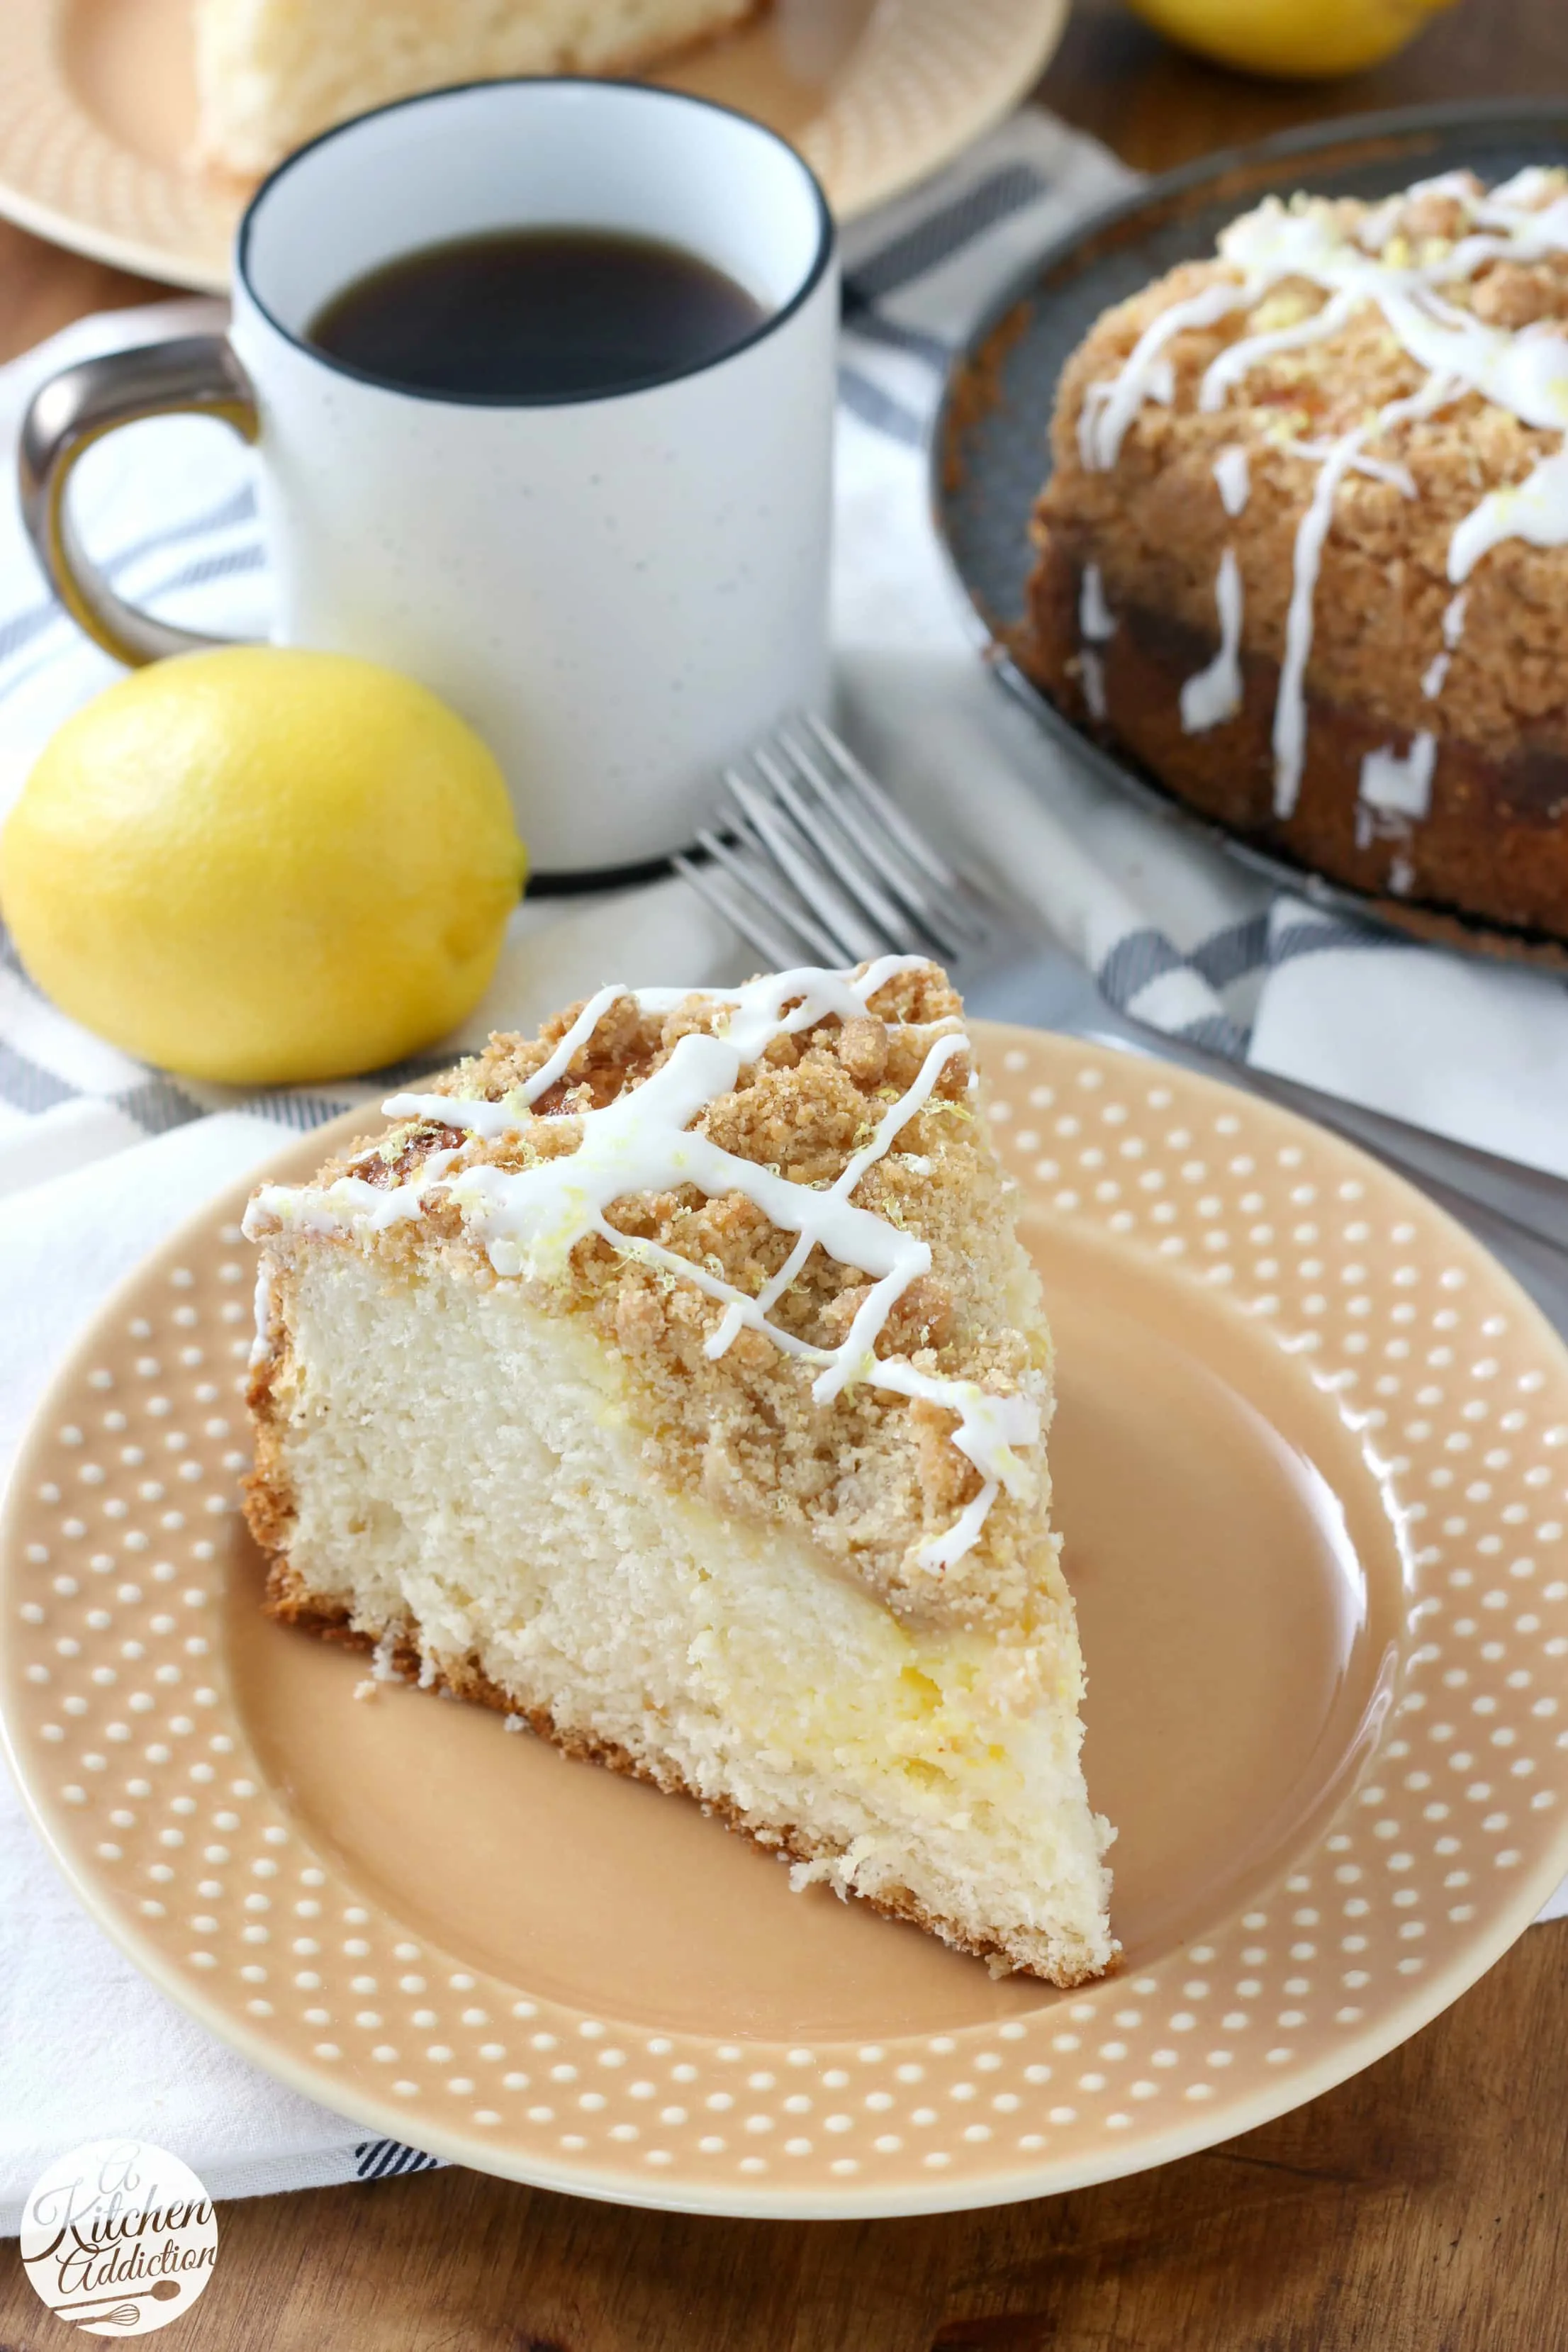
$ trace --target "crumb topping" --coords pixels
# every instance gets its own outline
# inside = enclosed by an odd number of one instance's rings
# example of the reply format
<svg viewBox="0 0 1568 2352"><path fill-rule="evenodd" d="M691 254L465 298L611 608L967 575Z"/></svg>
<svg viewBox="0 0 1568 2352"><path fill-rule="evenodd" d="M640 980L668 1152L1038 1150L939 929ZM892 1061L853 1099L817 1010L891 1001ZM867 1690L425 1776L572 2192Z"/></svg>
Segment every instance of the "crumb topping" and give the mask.
<svg viewBox="0 0 1568 2352"><path fill-rule="evenodd" d="M503 1035L416 1097L392 1099L395 1128L324 1168L307 1188L262 1188L246 1228L279 1251L323 1239L408 1264L436 1247L485 1276L519 1282L547 1312L584 1314L623 1359L653 1460L729 1511L805 1523L816 1540L904 1613L970 1622L1026 1614L1031 1595L1058 1581L1047 1528L1042 1423L1049 1406L1048 1341L981 1117L960 999L939 970L915 959L890 959L853 974L794 973L732 994L610 992L559 1015L532 1040ZM645 1107L679 1087L706 1055L689 1116L658 1134L658 1181L647 1182Z"/></svg>
<svg viewBox="0 0 1568 2352"><path fill-rule="evenodd" d="M1268 204L1230 226L1214 258L1184 266L1102 317L1065 373L1055 439L1057 466L1041 504L1041 529L1100 566L1110 614L1131 595L1212 638L1226 551L1236 564L1233 602L1245 607L1245 646L1280 666L1274 733L1276 814L1289 816L1301 775L1306 683L1331 680L1333 699L1385 719L1405 735L1439 730L1507 756L1561 732L1563 721L1563 557L1568 524L1568 171L1531 169L1489 190L1471 173L1451 173L1377 204L1300 197ZM1247 453L1247 488L1233 503L1216 469L1236 448ZM1215 692L1197 716L1206 724L1229 714L1235 698Z"/></svg>

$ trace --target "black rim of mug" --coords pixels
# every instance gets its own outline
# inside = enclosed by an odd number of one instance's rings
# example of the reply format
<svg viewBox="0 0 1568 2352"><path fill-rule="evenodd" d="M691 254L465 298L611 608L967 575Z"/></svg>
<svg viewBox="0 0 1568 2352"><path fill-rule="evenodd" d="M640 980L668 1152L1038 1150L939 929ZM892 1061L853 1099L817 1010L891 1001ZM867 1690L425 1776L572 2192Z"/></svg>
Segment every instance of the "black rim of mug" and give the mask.
<svg viewBox="0 0 1568 2352"><path fill-rule="evenodd" d="M250 301L273 330L313 362L344 377L390 395L443 406L522 410L574 407L622 400L695 378L732 362L782 330L805 305L829 268L836 247L836 225L820 183L803 157L776 131L741 110L707 98L624 79L559 75L475 80L416 93L334 124L285 157L258 185L247 206L237 231L235 273ZM816 247L810 265L793 296L735 344L692 365L594 394L518 395L434 392L392 382L348 364L288 327L263 299L250 277L250 240L261 208L277 184L321 148L389 115L502 90L548 91L564 89L635 94L639 100L686 107L730 118L780 149L797 168L814 198L817 219Z"/></svg>

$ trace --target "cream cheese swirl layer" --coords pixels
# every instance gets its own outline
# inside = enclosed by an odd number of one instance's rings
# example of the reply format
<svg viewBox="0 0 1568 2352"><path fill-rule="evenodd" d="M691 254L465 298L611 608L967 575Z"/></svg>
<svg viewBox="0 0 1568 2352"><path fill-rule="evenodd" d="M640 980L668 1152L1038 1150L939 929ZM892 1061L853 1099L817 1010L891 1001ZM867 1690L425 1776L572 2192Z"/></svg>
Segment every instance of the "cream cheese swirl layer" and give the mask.
<svg viewBox="0 0 1568 2352"><path fill-rule="evenodd" d="M721 1358L743 1328L760 1331L783 1351L818 1367L812 1397L826 1405L855 1382L935 1405L956 1416L952 1442L981 1475L981 1489L949 1528L913 1549L917 1565L939 1573L971 1550L1000 1491L1031 1501L1038 1482L1020 1454L1040 1440L1039 1409L1028 1395L992 1393L974 1381L922 1371L903 1358L878 1359L874 1347L900 1297L932 1265L930 1245L851 1199L853 1191L928 1101L946 1063L970 1045L964 1031L949 1027L931 1043L916 1077L830 1187L816 1189L726 1150L690 1128L779 1037L864 1014L870 999L893 976L927 967L923 958L884 956L860 974L804 968L755 980L738 990L700 992L729 1008L717 1030L683 1035L657 1071L603 1108L582 1112L576 1151L518 1170L481 1163L455 1168L464 1147L432 1153L417 1175L385 1188L350 1175L321 1188L262 1186L247 1214L245 1232L256 1239L269 1224L365 1237L419 1214L434 1193L457 1207L502 1278L560 1279L576 1244L595 1235L621 1256L693 1284L725 1307L705 1352ZM618 1232L605 1213L616 1199L689 1184L711 1198L739 1192L796 1240L783 1266L755 1297L658 1243ZM565 1074L610 1008L628 995L645 1013L667 1013L685 1001L687 991L631 990L615 983L592 997L539 1070L499 1102L416 1092L395 1095L383 1105L388 1118L434 1122L487 1140L525 1134L536 1102ZM768 1319L769 1312L816 1248L872 1279L842 1341L831 1350L812 1346Z"/></svg>
<svg viewBox="0 0 1568 2352"><path fill-rule="evenodd" d="M1116 375L1087 386L1077 428L1080 458L1089 470L1112 470L1127 430L1169 366L1167 348L1183 331L1216 325L1238 310L1250 310L1286 279L1306 280L1327 298L1317 311L1286 325L1241 336L1213 359L1200 381L1196 406L1215 413L1253 368L1272 356L1331 338L1363 305L1375 304L1400 347L1426 374L1422 390L1329 443L1288 445L1321 468L1295 537L1293 583L1273 735L1276 814L1289 817L1299 795L1304 756L1304 677L1310 654L1317 574L1338 488L1349 470L1376 472L1410 495L1415 486L1403 467L1367 456L1366 442L1472 392L1533 428L1568 434L1568 336L1542 320L1515 331L1495 325L1445 297L1490 263L1526 263L1568 252L1568 193L1556 176L1531 168L1486 193L1461 172L1417 184L1366 215L1352 232L1328 201L1267 202L1221 232L1218 255L1237 274L1170 305L1152 320ZM1452 586L1462 587L1483 555L1510 537L1547 548L1568 544L1568 437L1519 484L1492 489L1456 525L1446 567ZM1405 204L1425 195L1453 199L1466 211L1465 233L1423 264L1385 255ZM1429 697L1440 692L1453 648L1451 639L1430 665L1422 682Z"/></svg>

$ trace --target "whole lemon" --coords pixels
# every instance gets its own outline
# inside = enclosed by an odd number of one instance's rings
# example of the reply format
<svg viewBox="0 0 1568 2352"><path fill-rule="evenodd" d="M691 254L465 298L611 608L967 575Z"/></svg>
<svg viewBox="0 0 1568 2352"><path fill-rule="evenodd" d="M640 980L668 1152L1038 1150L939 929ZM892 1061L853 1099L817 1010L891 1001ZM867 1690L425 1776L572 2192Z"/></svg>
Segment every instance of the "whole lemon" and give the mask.
<svg viewBox="0 0 1568 2352"><path fill-rule="evenodd" d="M1290 78L1332 77L1368 68L1403 47L1430 16L1453 4L1453 0L1131 0L1145 20L1173 39L1222 63L1265 75Z"/></svg>
<svg viewBox="0 0 1568 2352"><path fill-rule="evenodd" d="M488 984L526 869L500 768L479 738L425 688L366 661L319 652L240 646L172 658L132 673L66 721L37 761L0 836L0 906L28 972L62 1010L132 1055L193 1077L250 1086L326 1078L377 1066L437 1040L471 1010Z"/></svg>

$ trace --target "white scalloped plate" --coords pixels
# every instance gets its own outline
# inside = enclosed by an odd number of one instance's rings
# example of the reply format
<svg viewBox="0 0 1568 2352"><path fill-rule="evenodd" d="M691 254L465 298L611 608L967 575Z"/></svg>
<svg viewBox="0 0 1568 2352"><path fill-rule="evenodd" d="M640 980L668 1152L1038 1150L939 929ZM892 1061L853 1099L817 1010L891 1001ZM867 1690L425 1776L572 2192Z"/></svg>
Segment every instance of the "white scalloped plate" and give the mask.
<svg viewBox="0 0 1568 2352"><path fill-rule="evenodd" d="M974 1024L999 1140L1017 1179L1058 1333L1061 1402L1051 1453L1089 1672L1087 1759L1092 1793L1120 1826L1114 1915L1127 1954L1117 1976L1071 1995L988 1973L915 1931L811 1889L691 1807L505 1732L498 1717L401 1687L356 1699L364 1661L261 1618L259 1563L237 1513L251 1284L237 1192L214 1204L121 1289L57 1381L22 1451L7 1507L0 1591L0 1703L13 1761L40 1828L85 1903L153 1979L256 2062L358 2122L465 2163L579 2193L709 2211L798 2216L904 2213L1031 2197L1163 2161L1245 2130L1332 2085L1417 2030L1507 1948L1568 1866L1568 1358L1531 1305L1468 1237L1385 1171L1312 1127L1187 1074L1053 1036ZM279 1152L277 1173L302 1176L339 1138L331 1129Z"/></svg>
<svg viewBox="0 0 1568 2352"><path fill-rule="evenodd" d="M0 0L0 212L37 234L126 268L203 290L226 291L233 229L248 191L193 168L195 108L191 0ZM1068 0L774 0L752 25L689 51L653 79L732 105L791 138L819 175L838 218L850 220L940 168L1020 102L1043 71L1065 25Z"/></svg>

